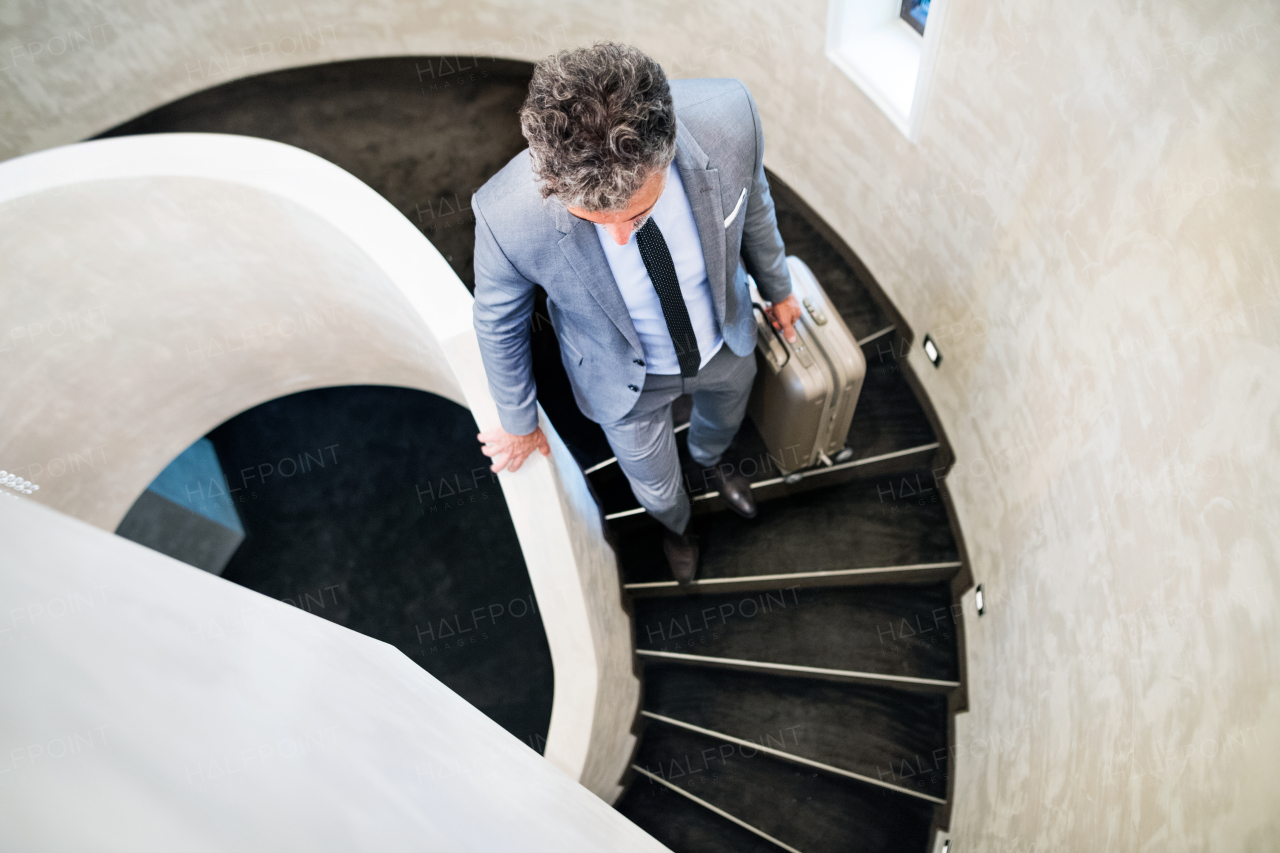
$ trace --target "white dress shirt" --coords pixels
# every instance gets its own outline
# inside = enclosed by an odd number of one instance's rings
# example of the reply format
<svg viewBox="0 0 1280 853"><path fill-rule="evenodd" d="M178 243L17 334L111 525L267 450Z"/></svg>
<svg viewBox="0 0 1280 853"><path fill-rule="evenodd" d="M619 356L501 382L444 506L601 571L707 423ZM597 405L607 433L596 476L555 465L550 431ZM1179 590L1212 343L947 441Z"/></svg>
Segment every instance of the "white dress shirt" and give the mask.
<svg viewBox="0 0 1280 853"><path fill-rule="evenodd" d="M715 315L713 300L695 220L674 160L669 167L665 188L651 212L670 252L696 339L701 360L700 367L706 365L724 343ZM680 366L657 293L653 286L642 258L633 232L625 245L618 245L602 225L595 224L597 234L642 346L647 373L664 374L680 374Z"/></svg>

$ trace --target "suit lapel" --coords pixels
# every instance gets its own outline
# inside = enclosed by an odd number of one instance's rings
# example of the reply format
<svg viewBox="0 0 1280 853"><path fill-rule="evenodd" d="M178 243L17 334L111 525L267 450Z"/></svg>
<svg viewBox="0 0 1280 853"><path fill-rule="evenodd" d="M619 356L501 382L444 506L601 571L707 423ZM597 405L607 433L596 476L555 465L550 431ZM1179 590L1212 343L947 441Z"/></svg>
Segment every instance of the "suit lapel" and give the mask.
<svg viewBox="0 0 1280 853"><path fill-rule="evenodd" d="M720 178L717 168L707 168L708 157L684 125L677 120L677 164L693 214L715 307L718 323L723 325L725 319L726 283L726 248Z"/></svg>
<svg viewBox="0 0 1280 853"><path fill-rule="evenodd" d="M594 225L570 214L562 203L554 196L545 201L551 210L558 229L565 235L557 242L566 259L601 308L637 352L643 351L628 310L599 241Z"/></svg>

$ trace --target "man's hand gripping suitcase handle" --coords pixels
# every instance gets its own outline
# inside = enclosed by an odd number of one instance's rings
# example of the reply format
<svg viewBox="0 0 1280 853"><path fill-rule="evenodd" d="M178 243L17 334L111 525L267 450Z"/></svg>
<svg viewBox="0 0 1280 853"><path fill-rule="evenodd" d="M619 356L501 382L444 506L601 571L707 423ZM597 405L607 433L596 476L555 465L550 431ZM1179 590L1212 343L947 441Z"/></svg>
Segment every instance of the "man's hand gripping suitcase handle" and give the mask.
<svg viewBox="0 0 1280 853"><path fill-rule="evenodd" d="M765 310L775 330L781 330L785 338L790 343L794 343L797 338L794 328L795 323L800 319L802 308L794 293L777 303L773 303Z"/></svg>

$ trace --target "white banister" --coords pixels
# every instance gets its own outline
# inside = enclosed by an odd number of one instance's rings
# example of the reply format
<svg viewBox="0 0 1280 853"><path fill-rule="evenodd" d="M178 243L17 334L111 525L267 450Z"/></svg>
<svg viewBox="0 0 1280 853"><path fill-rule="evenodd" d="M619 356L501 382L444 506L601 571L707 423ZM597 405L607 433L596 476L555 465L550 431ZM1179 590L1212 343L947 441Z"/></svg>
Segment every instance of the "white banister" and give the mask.
<svg viewBox="0 0 1280 853"><path fill-rule="evenodd" d="M482 430L498 424L471 327L471 297L452 269L415 226L373 190L337 166L300 149L266 140L217 134L170 134L116 138L64 146L0 163L0 256L6 258L0 310L7 317L28 319L32 334L13 338L0 391L0 465L42 485L32 499L112 531L144 488L183 448L225 420L266 400L310 388L344 384L398 385L437 393L468 407ZM543 618L555 671L555 691L546 759L608 801L615 799L634 744L630 729L639 702L639 684L632 670L630 624L622 606L616 564L580 471L552 429L553 457L535 456L519 473L499 476ZM52 335L46 313L87 310L77 333Z"/></svg>
<svg viewBox="0 0 1280 853"><path fill-rule="evenodd" d="M24 498L0 496L0 821L4 850L43 851L118 849L144 853L182 851L508 851L656 853L666 849L392 647L78 521Z"/></svg>

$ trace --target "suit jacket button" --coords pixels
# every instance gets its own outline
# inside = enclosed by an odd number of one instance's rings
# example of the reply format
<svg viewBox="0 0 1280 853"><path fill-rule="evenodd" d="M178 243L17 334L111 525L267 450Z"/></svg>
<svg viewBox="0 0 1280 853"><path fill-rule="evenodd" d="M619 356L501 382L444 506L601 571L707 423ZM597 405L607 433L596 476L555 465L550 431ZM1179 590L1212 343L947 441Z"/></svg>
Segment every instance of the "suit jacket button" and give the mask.
<svg viewBox="0 0 1280 853"><path fill-rule="evenodd" d="M634 392L638 392L640 390L639 387L633 384L629 384L627 387Z"/></svg>
<svg viewBox="0 0 1280 853"><path fill-rule="evenodd" d="M643 366L645 365L645 362L641 359L633 359L633 362L638 365Z"/></svg>

